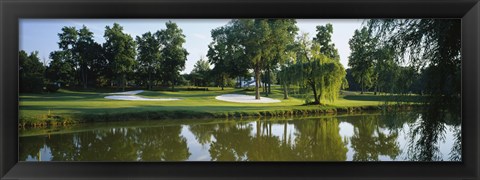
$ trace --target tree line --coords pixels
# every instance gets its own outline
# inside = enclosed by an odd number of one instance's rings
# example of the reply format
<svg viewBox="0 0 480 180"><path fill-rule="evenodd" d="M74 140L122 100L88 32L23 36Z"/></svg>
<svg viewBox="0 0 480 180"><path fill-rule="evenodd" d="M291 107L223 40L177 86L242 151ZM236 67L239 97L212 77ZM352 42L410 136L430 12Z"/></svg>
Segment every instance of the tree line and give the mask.
<svg viewBox="0 0 480 180"><path fill-rule="evenodd" d="M42 83L41 78L46 76L46 81L59 83L64 86L91 87L113 86L125 88L128 84L145 87L151 90L153 86L170 86L173 90L175 85L218 86L241 86L241 82L253 76L255 84L255 98L259 100L262 86L265 97L271 94L271 84L279 84L283 90L284 98L288 99L290 90L297 88L306 95L307 103L321 104L325 101L334 101L339 95L341 89L357 90L361 92L370 91L377 93L409 94L414 93L444 99L457 100L460 95L460 46L460 21L453 19L372 19L364 21L363 26L355 31L348 43L351 50L348 60L349 69L345 69L340 62L338 51L331 39L334 30L331 24L319 25L313 38L304 33L298 33L299 29L294 19L233 19L223 26L211 30L212 41L208 46L207 57L198 60L190 74L179 75L185 67L187 52L183 47L185 36L180 28L173 22L166 22L166 29L153 32L147 32L134 38L123 32L123 28L116 22L112 27L106 26L104 37L106 42L101 45L93 40L93 33L85 26L78 30L74 27L64 27L59 35L59 50L51 53L49 66L43 67L35 53L20 52L20 91L33 91L39 89L32 87Z"/></svg>
<svg viewBox="0 0 480 180"><path fill-rule="evenodd" d="M39 92L44 83L49 84L54 83L63 87L81 87L85 88L110 86L121 87L123 91L130 81L134 81L141 85L145 84L150 90L154 84L174 87L180 76L180 71L184 69L186 60L188 53L183 46L185 42L185 36L177 24L170 21L166 23L166 29L156 31L155 33L147 32L135 38L124 32L123 27L116 23L111 26L106 26L104 34L105 43L101 44L94 41L93 33L85 26L78 30L74 27L63 27L58 35L59 39L58 44L59 50L50 53L50 64L44 68L37 57L38 53L34 51L29 57L25 51L20 51L20 67L26 69L20 72L20 92ZM35 79L38 84L34 84L28 83ZM34 65L33 62L39 62Z"/></svg>

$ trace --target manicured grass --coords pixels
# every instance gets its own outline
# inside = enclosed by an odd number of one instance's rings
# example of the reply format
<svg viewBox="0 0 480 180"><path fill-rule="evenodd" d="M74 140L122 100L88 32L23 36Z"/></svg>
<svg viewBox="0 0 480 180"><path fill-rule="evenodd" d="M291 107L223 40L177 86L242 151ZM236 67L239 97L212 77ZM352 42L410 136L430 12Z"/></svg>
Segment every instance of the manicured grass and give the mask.
<svg viewBox="0 0 480 180"><path fill-rule="evenodd" d="M225 88L225 90L213 87L209 87L209 91L187 91L181 90L172 92L170 91L146 91L136 95L151 98L181 98L181 100L175 101L129 101L104 99L108 92L84 92L64 90L62 89L55 93L43 94L20 94L20 125L27 125L66 124L87 121L109 121L120 120L182 117L186 118L199 117L218 117L241 116L261 116L285 114L292 114L296 111L301 113L324 112L331 110L344 109L355 107L377 107L385 104L385 100L399 99L398 96L390 96L366 94L362 95L356 92L343 92L340 98L334 102L323 101L324 105L303 105L306 100L298 98L302 96L291 95L289 99L285 100L281 90L272 87L272 93L267 97L281 100L283 102L277 103L267 103L263 104L251 103L239 103L220 101L214 98L219 95L232 93L241 94L254 95L254 91L245 91L241 89ZM411 102L415 102L418 98L408 96L399 98Z"/></svg>

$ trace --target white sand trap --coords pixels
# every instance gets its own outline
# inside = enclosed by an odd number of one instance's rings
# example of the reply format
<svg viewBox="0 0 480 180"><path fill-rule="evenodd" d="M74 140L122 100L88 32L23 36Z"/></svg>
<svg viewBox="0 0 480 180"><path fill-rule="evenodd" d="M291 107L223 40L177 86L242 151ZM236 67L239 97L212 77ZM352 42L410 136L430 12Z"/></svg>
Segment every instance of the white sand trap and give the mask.
<svg viewBox="0 0 480 180"><path fill-rule="evenodd" d="M276 103L281 102L280 100L264 97L260 97L260 100L256 100L255 97L256 96L251 96L239 94L223 94L225 95L217 96L216 97L217 100L232 102L245 103Z"/></svg>
<svg viewBox="0 0 480 180"><path fill-rule="evenodd" d="M110 96L106 96L103 98L109 99L118 100L122 100L141 101L168 101L181 100L178 98L147 98L136 96L134 95L143 92L145 91L143 90L136 90L134 91L119 92L113 93L108 93L111 94L115 94L117 95Z"/></svg>
<svg viewBox="0 0 480 180"><path fill-rule="evenodd" d="M134 95L145 91L143 90L137 90L133 91L129 91L121 92L109 93L109 94L124 95Z"/></svg>

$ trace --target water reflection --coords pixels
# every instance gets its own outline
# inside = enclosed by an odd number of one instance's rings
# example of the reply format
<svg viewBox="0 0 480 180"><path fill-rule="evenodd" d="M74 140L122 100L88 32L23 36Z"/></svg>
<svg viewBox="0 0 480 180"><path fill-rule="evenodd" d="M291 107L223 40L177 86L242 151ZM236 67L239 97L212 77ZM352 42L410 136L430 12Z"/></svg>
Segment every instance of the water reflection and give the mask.
<svg viewBox="0 0 480 180"><path fill-rule="evenodd" d="M126 123L108 123L77 127L64 131L45 133L39 133L34 130L21 131L19 157L21 161L143 161L195 161L200 160L223 161L390 161L416 160L421 161L451 160L456 161L461 160L461 131L459 122L452 119L452 114L439 117L445 120L433 122L427 118L429 113L406 112L386 115L370 114L351 116L304 118L273 120L260 119L256 120L185 120Z"/></svg>

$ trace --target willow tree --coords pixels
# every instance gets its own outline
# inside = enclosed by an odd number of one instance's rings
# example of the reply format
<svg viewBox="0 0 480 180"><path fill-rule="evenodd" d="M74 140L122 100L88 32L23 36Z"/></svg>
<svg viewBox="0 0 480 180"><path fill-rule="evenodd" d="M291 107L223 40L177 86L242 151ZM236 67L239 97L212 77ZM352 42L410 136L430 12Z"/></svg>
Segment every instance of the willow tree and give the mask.
<svg viewBox="0 0 480 180"><path fill-rule="evenodd" d="M343 82L346 72L344 68L339 61L334 59L330 58L321 52L320 45L317 43L309 40L308 34L304 34L298 38L299 47L297 63L294 65L303 72L303 83L311 88L313 92L314 100L313 104L321 104L321 99L326 100L333 101L338 98L339 92L342 86Z"/></svg>
<svg viewBox="0 0 480 180"><path fill-rule="evenodd" d="M416 67L417 71L428 68L429 70L428 78L425 85L425 92L431 96L430 101L434 102L451 104L452 102L457 103L453 106L459 107L460 100L461 84L461 19L372 19L367 22L368 27L383 41L392 45L396 53L395 59L397 63L403 63Z"/></svg>

